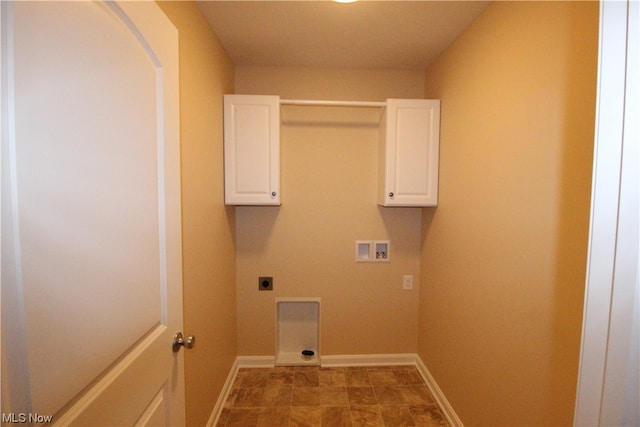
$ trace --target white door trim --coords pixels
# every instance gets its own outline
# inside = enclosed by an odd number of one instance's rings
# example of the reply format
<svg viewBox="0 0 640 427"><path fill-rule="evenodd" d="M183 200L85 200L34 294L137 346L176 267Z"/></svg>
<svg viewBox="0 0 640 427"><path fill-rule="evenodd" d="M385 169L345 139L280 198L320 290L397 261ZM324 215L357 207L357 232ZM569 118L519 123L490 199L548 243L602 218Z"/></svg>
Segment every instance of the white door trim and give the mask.
<svg viewBox="0 0 640 427"><path fill-rule="evenodd" d="M638 343L637 326L634 335L633 326L638 317L638 192L638 140L639 94L638 90L639 6L637 0L603 1L600 5L600 33L596 122L590 234L581 355L574 422L576 426L625 425L631 415L638 423Z"/></svg>

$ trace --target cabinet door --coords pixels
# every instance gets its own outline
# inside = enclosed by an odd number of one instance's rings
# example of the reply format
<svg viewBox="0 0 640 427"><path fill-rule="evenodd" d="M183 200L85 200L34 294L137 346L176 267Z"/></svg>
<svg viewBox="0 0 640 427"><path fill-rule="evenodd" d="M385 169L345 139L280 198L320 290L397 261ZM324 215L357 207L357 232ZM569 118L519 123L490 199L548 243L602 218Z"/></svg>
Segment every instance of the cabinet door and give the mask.
<svg viewBox="0 0 640 427"><path fill-rule="evenodd" d="M226 205L280 205L279 172L279 122L279 96L251 95L224 95L225 203Z"/></svg>
<svg viewBox="0 0 640 427"><path fill-rule="evenodd" d="M382 135L380 159L381 163L381 179L379 197L379 204L386 206L437 206L440 100L388 99Z"/></svg>

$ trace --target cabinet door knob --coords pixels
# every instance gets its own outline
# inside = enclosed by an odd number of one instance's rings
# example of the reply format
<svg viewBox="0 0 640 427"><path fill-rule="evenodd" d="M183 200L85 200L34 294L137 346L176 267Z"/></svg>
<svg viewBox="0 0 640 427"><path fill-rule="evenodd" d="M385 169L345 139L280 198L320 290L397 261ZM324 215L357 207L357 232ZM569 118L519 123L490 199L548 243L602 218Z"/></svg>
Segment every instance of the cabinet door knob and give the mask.
<svg viewBox="0 0 640 427"><path fill-rule="evenodd" d="M389 195L389 197L394 197L394 193L392 192L390 192Z"/></svg>
<svg viewBox="0 0 640 427"><path fill-rule="evenodd" d="M271 194L274 198L277 194L275 191L271 193Z"/></svg>

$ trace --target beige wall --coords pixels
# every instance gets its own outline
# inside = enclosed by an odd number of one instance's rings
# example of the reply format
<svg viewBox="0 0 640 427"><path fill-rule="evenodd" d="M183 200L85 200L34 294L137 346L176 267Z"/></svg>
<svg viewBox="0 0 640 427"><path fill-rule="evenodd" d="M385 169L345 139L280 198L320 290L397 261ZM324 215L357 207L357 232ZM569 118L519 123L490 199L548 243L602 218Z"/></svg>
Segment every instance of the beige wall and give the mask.
<svg viewBox="0 0 640 427"><path fill-rule="evenodd" d="M494 2L426 73L425 96L442 99L440 178L440 207L424 211L421 265L423 287L420 300L419 353L465 425L568 425L572 423L578 364L586 261L594 124L598 22L598 2Z"/></svg>
<svg viewBox="0 0 640 427"><path fill-rule="evenodd" d="M236 237L238 312L238 355L275 355L275 297L321 297L321 354L328 355L416 352L421 213L417 208L381 208L376 205L378 116L379 110L308 107L283 107L281 134L281 183L282 203L280 207L236 207ZM388 97L422 97L424 90L424 73L414 72L250 67L237 66L236 71L236 93L277 94L284 98L317 99L382 100ZM391 263L355 263L355 242L359 239L391 239ZM258 291L258 276L274 276L274 291ZM402 291L402 274L415 274L416 291Z"/></svg>
<svg viewBox="0 0 640 427"><path fill-rule="evenodd" d="M381 100L388 98L442 98L440 205L437 209L383 208L376 206L376 115L373 111L283 108L282 145L282 207L223 207L222 123L220 95L234 92L234 69L193 2L159 2L180 33L185 324L185 332L199 337L196 349L186 353L187 412L189 426L205 424L236 355L274 355L276 297L318 296L322 298L322 354L406 353L418 351L466 425L571 424L578 358L587 234L597 51L597 4L495 2L425 74L411 71L307 69L268 67L236 67L236 93L277 94L286 98ZM391 239L391 264L355 264L355 239ZM274 292L258 292L257 276L274 275ZM415 274L416 291L401 290L402 274Z"/></svg>
<svg viewBox="0 0 640 427"><path fill-rule="evenodd" d="M194 2L163 2L157 2L179 30L180 50L181 139L184 291L184 333L196 336L196 346L185 353L186 404L187 424L193 426L205 425L236 357L236 311L234 229L234 212L224 206L223 181L222 94L233 92L234 66L223 50Z"/></svg>

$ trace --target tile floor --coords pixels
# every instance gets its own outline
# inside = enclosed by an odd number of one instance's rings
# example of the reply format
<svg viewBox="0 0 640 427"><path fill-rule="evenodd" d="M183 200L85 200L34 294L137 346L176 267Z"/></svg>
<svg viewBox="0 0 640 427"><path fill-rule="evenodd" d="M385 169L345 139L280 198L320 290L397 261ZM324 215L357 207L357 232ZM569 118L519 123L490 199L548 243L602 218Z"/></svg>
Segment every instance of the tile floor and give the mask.
<svg viewBox="0 0 640 427"><path fill-rule="evenodd" d="M415 366L337 367L304 367L241 368L216 426L224 427L237 426L304 427L325 426L335 427L386 426L447 426L446 421Z"/></svg>

